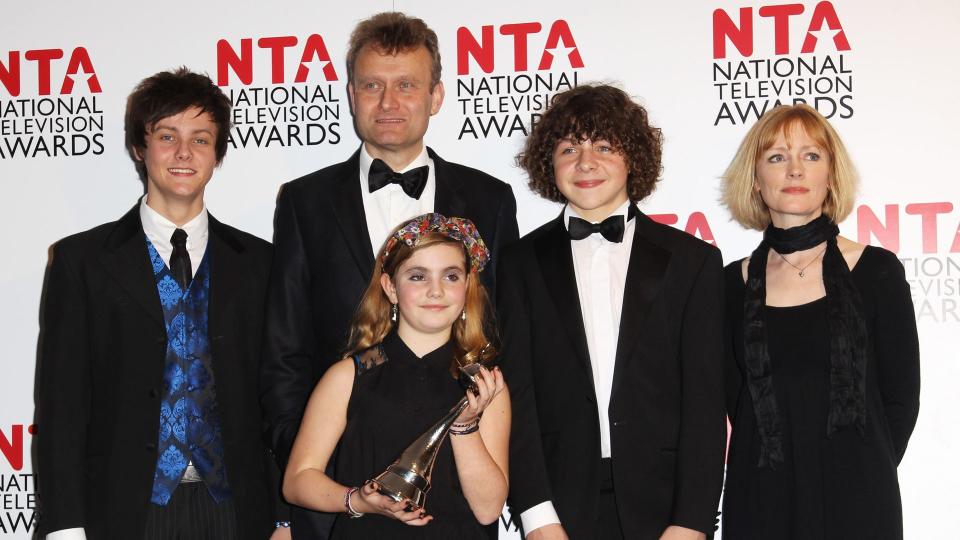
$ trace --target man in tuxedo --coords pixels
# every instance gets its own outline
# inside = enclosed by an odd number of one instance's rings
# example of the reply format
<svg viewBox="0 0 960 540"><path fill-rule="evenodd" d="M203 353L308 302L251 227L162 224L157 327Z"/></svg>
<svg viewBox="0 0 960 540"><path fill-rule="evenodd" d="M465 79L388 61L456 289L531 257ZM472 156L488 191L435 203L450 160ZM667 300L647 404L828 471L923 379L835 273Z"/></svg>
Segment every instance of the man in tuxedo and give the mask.
<svg viewBox="0 0 960 540"><path fill-rule="evenodd" d="M434 211L473 220L491 251L494 267L502 246L517 239L516 203L510 186L480 171L441 159L423 140L431 116L439 112L444 96L437 36L422 20L395 13L381 13L359 23L351 37L347 60L348 90L356 130L363 144L347 161L324 168L282 186L275 215L275 250L267 312L267 327L262 372L263 404L270 429L270 440L281 467L285 466L310 392L328 367L341 358L351 318L371 277L375 255L395 227L415 216ZM292 514L293 538L326 538L333 516L294 508ZM494 272L488 271L481 278L492 296L494 287Z"/></svg>
<svg viewBox="0 0 960 540"><path fill-rule="evenodd" d="M182 68L143 79L129 98L125 118L126 146L147 193L121 218L59 241L53 247L43 308L38 389L37 469L39 482L40 528L47 540L82 539L265 539L273 531L258 392L258 371L264 307L271 255L270 243L218 222L204 207L204 188L226 153L231 102L209 78Z"/></svg>
<svg viewBox="0 0 960 540"><path fill-rule="evenodd" d="M634 206L652 191L661 171L661 134L648 123L646 111L620 90L609 86L582 86L560 94L532 132L519 159L529 176L531 189L549 200L567 203L561 214L505 250L499 270L498 291L502 339L502 368L511 391L514 417L511 444L511 508L529 539L703 539L713 528L722 481L725 435L721 357L722 257L717 249L689 235L653 221Z"/></svg>

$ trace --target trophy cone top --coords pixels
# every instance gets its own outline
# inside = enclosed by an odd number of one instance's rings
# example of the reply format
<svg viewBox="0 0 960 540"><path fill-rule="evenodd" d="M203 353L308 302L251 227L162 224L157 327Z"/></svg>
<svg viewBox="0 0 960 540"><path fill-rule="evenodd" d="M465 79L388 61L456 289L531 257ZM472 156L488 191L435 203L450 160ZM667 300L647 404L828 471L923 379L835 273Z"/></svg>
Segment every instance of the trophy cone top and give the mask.
<svg viewBox="0 0 960 540"><path fill-rule="evenodd" d="M427 493L431 487L430 482L433 467L440 448L446 437L453 422L469 404L465 396L440 420L408 446L398 458L386 470L371 481L377 483L379 492L392 498L397 501L407 501L407 510L411 511L424 506Z"/></svg>

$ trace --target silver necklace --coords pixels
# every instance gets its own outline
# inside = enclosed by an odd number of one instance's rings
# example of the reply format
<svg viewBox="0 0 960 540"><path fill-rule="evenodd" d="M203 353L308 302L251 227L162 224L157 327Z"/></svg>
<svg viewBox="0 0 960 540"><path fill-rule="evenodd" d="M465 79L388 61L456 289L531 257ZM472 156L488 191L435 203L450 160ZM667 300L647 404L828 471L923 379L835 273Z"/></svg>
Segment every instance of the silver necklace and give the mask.
<svg viewBox="0 0 960 540"><path fill-rule="evenodd" d="M827 248L826 247L809 262L805 265L801 267L794 264L785 258L785 256L775 251L780 258L789 265L798 271L799 278L805 278L805 270L817 260L824 254Z"/></svg>

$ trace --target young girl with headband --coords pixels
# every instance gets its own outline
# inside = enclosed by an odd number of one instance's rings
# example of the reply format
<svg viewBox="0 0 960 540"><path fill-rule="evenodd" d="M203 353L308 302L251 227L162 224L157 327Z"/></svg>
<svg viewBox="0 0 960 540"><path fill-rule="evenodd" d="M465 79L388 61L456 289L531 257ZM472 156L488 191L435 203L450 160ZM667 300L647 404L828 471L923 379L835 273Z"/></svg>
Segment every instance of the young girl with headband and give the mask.
<svg viewBox="0 0 960 540"><path fill-rule="evenodd" d="M457 379L460 368L477 362L485 366L498 354L490 339L487 295L477 276L489 260L489 252L471 220L434 214L421 215L397 229L387 240L378 257L376 267L351 326L347 355L327 371L311 395L286 471L283 492L288 502L315 510L338 513L331 538L431 538L486 539L483 525L493 523L501 513L508 491L507 474L510 403L499 368L480 367L475 391L465 391L469 404L450 429L450 442L442 445L435 464L425 508L408 512L406 504L381 494L368 480L385 470L411 442L429 428L465 394Z"/></svg>

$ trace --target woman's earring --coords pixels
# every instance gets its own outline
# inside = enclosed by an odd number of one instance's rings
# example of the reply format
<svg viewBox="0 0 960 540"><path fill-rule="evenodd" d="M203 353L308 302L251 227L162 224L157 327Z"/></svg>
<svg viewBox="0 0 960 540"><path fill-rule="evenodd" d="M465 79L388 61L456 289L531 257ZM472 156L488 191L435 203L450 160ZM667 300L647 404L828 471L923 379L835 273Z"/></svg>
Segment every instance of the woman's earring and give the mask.
<svg viewBox="0 0 960 540"><path fill-rule="evenodd" d="M466 321L466 316L465 309L464 309L461 314L461 318L460 316L461 321Z"/></svg>
<svg viewBox="0 0 960 540"><path fill-rule="evenodd" d="M391 313L390 318L392 322L396 323L398 320L398 314L399 310L398 308L398 304L394 303L391 306Z"/></svg>

